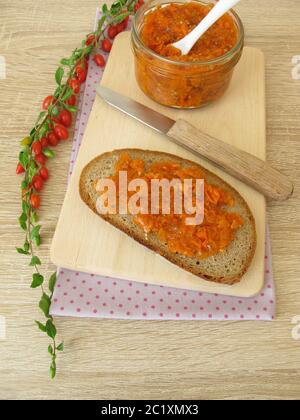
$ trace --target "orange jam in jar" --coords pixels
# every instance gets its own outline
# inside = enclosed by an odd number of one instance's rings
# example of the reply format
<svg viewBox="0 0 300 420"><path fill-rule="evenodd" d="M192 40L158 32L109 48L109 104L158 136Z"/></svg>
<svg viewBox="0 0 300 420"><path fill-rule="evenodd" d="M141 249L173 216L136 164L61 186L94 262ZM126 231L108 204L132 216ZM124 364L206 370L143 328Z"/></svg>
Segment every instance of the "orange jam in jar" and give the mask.
<svg viewBox="0 0 300 420"><path fill-rule="evenodd" d="M214 5L198 1L180 1L164 3L156 0L149 2L138 11L135 20L132 35L132 41L135 59L135 67L137 82L145 94L160 104L177 108L195 108L203 106L220 98L226 91L230 83L234 68L241 56L244 42L244 32L242 23L234 11L229 12L216 22L197 42L188 55L181 55L180 51L171 45L192 31L209 12Z"/></svg>

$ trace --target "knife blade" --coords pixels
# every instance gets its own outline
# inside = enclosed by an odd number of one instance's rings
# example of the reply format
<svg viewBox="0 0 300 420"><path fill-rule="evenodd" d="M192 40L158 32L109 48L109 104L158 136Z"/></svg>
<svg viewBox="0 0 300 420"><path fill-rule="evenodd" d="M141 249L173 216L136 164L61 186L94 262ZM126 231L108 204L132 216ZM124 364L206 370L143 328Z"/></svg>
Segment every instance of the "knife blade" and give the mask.
<svg viewBox="0 0 300 420"><path fill-rule="evenodd" d="M97 89L98 94L109 104L115 108L139 121L149 127L163 134L167 134L172 127L175 123L175 121L133 100L129 98L119 94L112 90L107 88L100 85Z"/></svg>
<svg viewBox="0 0 300 420"><path fill-rule="evenodd" d="M197 155L210 161L220 167L229 174L234 176L263 194L269 198L281 201L288 199L293 193L294 188L293 184L285 175L273 168L266 162L248 153L203 132L186 121L182 119L176 121L132 99L103 86L99 86L96 91L100 97L111 106L160 133L166 135L172 141Z"/></svg>

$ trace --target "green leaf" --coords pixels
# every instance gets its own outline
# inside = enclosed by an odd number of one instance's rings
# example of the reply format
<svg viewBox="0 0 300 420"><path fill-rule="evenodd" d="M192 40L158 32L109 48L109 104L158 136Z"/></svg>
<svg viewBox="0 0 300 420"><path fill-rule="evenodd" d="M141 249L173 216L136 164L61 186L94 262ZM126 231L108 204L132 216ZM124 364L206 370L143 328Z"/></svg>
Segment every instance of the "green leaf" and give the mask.
<svg viewBox="0 0 300 420"><path fill-rule="evenodd" d="M24 248L25 252L28 252L29 251L30 245L28 241L27 240L24 244Z"/></svg>
<svg viewBox="0 0 300 420"><path fill-rule="evenodd" d="M78 48L74 50L72 57L73 60L74 58L76 62L79 58L81 58L83 50L82 48L78 49Z"/></svg>
<svg viewBox="0 0 300 420"><path fill-rule="evenodd" d="M35 211L33 211L31 215L31 223L35 224L36 222L37 224L38 218L38 217Z"/></svg>
<svg viewBox="0 0 300 420"><path fill-rule="evenodd" d="M108 7L105 3L102 7L102 10L103 14L107 14L108 10Z"/></svg>
<svg viewBox="0 0 300 420"><path fill-rule="evenodd" d="M54 96L56 99L58 99L62 91L62 87L60 86L59 85L55 91Z"/></svg>
<svg viewBox="0 0 300 420"><path fill-rule="evenodd" d="M40 287L43 283L44 281L44 277L41 275L37 273L34 273L33 276L33 280L31 286L31 288L35 289L36 288Z"/></svg>
<svg viewBox="0 0 300 420"><path fill-rule="evenodd" d="M48 158L53 158L55 157L55 153L50 149L49 148L45 148L43 151L43 154Z"/></svg>
<svg viewBox="0 0 300 420"><path fill-rule="evenodd" d="M16 248L18 254L25 255L29 255L29 252L24 250L25 249L20 248Z"/></svg>
<svg viewBox="0 0 300 420"><path fill-rule="evenodd" d="M39 330L45 333L46 331L46 326L39 322L40 321L35 321L36 325L38 326Z"/></svg>
<svg viewBox="0 0 300 420"><path fill-rule="evenodd" d="M27 216L26 212L23 212L19 219L20 220L24 222L28 221L27 220Z"/></svg>
<svg viewBox="0 0 300 420"><path fill-rule="evenodd" d="M64 69L61 67L59 67L56 72L55 77L55 79L58 85L62 85L61 84L64 74Z"/></svg>
<svg viewBox="0 0 300 420"><path fill-rule="evenodd" d="M36 122L36 124L37 126L39 122L45 117L47 113L46 111L42 111L42 113L41 111Z"/></svg>
<svg viewBox="0 0 300 420"><path fill-rule="evenodd" d="M57 278L56 272L54 273L53 273L49 280L49 289L52 294L54 291L55 286Z"/></svg>
<svg viewBox="0 0 300 420"><path fill-rule="evenodd" d="M28 188L28 184L24 179L21 183L21 189L22 191Z"/></svg>
<svg viewBox="0 0 300 420"><path fill-rule="evenodd" d="M53 379L55 378L56 374L56 364L54 360L53 360L51 365L50 368L50 378Z"/></svg>
<svg viewBox="0 0 300 420"><path fill-rule="evenodd" d="M22 209L23 213L27 213L28 212L29 206L26 201L23 200L22 203Z"/></svg>
<svg viewBox="0 0 300 420"><path fill-rule="evenodd" d="M48 111L43 111L41 112L40 113L38 119L40 120L46 116L47 112Z"/></svg>
<svg viewBox="0 0 300 420"><path fill-rule="evenodd" d="M23 213L19 219L19 223L21 228L25 231L27 230L27 217L26 213Z"/></svg>
<svg viewBox="0 0 300 420"><path fill-rule="evenodd" d="M37 165L34 160L31 160L30 163L28 171L28 178L30 184L31 182L33 177L36 175L37 171Z"/></svg>
<svg viewBox="0 0 300 420"><path fill-rule="evenodd" d="M54 353L52 345L49 345L48 348L48 353L52 356Z"/></svg>
<svg viewBox="0 0 300 420"><path fill-rule="evenodd" d="M56 105L51 109L51 113L50 111L52 117L57 117L59 114L59 109Z"/></svg>
<svg viewBox="0 0 300 420"><path fill-rule="evenodd" d="M120 1L117 1L113 3L110 10L111 14L111 15L115 15L119 13L121 11L122 7L122 5Z"/></svg>
<svg viewBox="0 0 300 420"><path fill-rule="evenodd" d="M46 324L46 332L48 336L54 340L56 336L57 332L56 328L51 319L49 319Z"/></svg>
<svg viewBox="0 0 300 420"><path fill-rule="evenodd" d="M70 65L71 67L74 66L77 60L75 56L72 56L70 59ZM85 42L82 43L85 45Z"/></svg>
<svg viewBox="0 0 300 420"><path fill-rule="evenodd" d="M73 94L73 90L68 86L67 86L65 94L62 97L62 102L64 102L70 98Z"/></svg>
<svg viewBox="0 0 300 420"><path fill-rule="evenodd" d="M38 237L40 232L41 226L42 225L38 225L34 227L31 231L30 237L32 240L37 237Z"/></svg>
<svg viewBox="0 0 300 420"><path fill-rule="evenodd" d="M57 346L56 350L61 352L64 351L64 343L62 342L61 344Z"/></svg>
<svg viewBox="0 0 300 420"><path fill-rule="evenodd" d="M70 60L65 58L61 60L60 63L61 64L64 66L70 66Z"/></svg>
<svg viewBox="0 0 300 420"><path fill-rule="evenodd" d="M36 247L39 247L41 244L41 236L39 235L35 237L34 236L33 242Z"/></svg>
<svg viewBox="0 0 300 420"><path fill-rule="evenodd" d="M27 226L26 222L19 221L20 226L22 230L26 231L27 230Z"/></svg>
<svg viewBox="0 0 300 420"><path fill-rule="evenodd" d="M73 113L76 113L78 110L78 108L74 106L66 105L65 108L69 111Z"/></svg>
<svg viewBox="0 0 300 420"><path fill-rule="evenodd" d="M51 301L48 295L44 293L43 293L42 297L39 303L39 307L42 311L46 317L49 317L49 311L51 303Z"/></svg>
<svg viewBox="0 0 300 420"><path fill-rule="evenodd" d="M37 256L33 256L30 263L30 266L36 266L41 265L41 261L40 260Z"/></svg>
<svg viewBox="0 0 300 420"><path fill-rule="evenodd" d="M94 45L92 44L90 45L86 47L85 47L84 51L84 55L89 55L92 51L94 49Z"/></svg>
<svg viewBox="0 0 300 420"><path fill-rule="evenodd" d="M27 166L29 162L29 155L28 146L27 148L21 151L19 155L19 161L25 170L27 169Z"/></svg>
<svg viewBox="0 0 300 420"><path fill-rule="evenodd" d="M32 139L31 137L28 137L24 138L21 142L21 146L30 146L32 143Z"/></svg>
<svg viewBox="0 0 300 420"><path fill-rule="evenodd" d="M123 21L126 17L130 15L130 13L124 13L119 15L118 14L118 18L117 16L113 21L115 24L123 22Z"/></svg>
<svg viewBox="0 0 300 420"><path fill-rule="evenodd" d="M39 133L39 137L41 138L45 136L48 132L50 128L49 129L49 125L47 121L46 121L40 129Z"/></svg>
<svg viewBox="0 0 300 420"><path fill-rule="evenodd" d="M32 170L37 168L36 162L33 160L31 160L30 163L30 168L28 169L32 169Z"/></svg>
<svg viewBox="0 0 300 420"><path fill-rule="evenodd" d="M28 172L28 176L30 181L31 182L33 178L37 173L38 171L38 167L37 169L36 165L32 160L32 164L31 164Z"/></svg>

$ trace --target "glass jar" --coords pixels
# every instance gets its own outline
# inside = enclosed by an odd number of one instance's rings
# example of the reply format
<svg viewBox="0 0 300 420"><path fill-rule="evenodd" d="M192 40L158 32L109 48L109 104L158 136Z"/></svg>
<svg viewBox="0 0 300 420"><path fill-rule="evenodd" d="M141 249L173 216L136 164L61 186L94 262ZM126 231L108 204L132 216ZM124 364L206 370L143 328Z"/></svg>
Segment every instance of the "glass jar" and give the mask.
<svg viewBox="0 0 300 420"><path fill-rule="evenodd" d="M237 43L232 49L222 56L212 59L204 61L177 61L162 56L153 51L142 42L140 35L143 27L145 15L156 8L159 5L167 5L172 3L183 4L188 3L188 0L171 0L167 1L157 0L153 0L146 3L136 14L133 26L132 35L132 43L134 55L136 77L138 84L144 93L149 97L160 104L175 108L185 109L198 108L215 101L223 95L229 86L233 74L234 68L238 62L242 53L244 42L244 32L243 25L237 14L233 11L229 12L236 26L237 32ZM192 0L203 5L209 5L205 1Z"/></svg>

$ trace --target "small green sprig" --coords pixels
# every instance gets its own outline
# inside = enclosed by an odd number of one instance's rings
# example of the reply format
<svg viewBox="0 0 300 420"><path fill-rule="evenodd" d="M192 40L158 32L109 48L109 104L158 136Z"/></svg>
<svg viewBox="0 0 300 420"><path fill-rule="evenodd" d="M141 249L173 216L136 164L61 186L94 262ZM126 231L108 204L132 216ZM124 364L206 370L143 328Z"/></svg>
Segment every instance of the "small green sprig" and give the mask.
<svg viewBox="0 0 300 420"><path fill-rule="evenodd" d="M55 126L55 121L63 110L73 113L77 112L77 107L71 103L70 99L80 93L74 87L74 80L78 82L77 75L78 65L84 68L87 58L97 50L105 38L109 26L119 24L136 12L137 8L143 4L143 0L118 0L109 8L105 3L102 8L103 15L95 31L87 35L80 48L76 48L68 58L63 58L55 73L56 88L47 107L40 112L33 128L28 136L22 140L17 170L17 174L24 173L24 177L21 183L22 211L19 221L20 228L25 232L25 239L23 247L17 248L18 253L30 258L29 266L35 270L32 276L31 289L41 289L41 296L39 302L39 308L45 317L45 322L35 321L37 328L52 340L47 349L51 359L50 370L50 377L55 379L57 368L56 362L58 352L64 351L64 343L57 344L57 330L53 318L50 314L50 308L57 278L54 272L50 277L46 286L45 278L40 271L42 263L36 252L42 243L41 232L42 227L38 222L37 210L40 206L40 196L33 180L43 171L46 178L44 163L46 158L54 158L55 154L51 148L44 147L39 158L34 150L35 145L52 132Z"/></svg>

